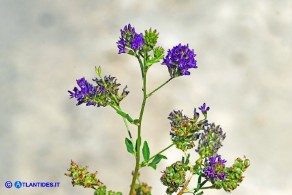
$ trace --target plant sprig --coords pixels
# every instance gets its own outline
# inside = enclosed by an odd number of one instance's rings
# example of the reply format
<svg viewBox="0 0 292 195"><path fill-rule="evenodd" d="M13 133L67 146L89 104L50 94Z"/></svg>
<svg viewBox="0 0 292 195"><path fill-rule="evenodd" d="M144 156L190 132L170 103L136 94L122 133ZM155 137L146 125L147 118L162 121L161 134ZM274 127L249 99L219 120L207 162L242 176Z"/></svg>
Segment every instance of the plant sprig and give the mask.
<svg viewBox="0 0 292 195"><path fill-rule="evenodd" d="M94 79L95 85L88 82L84 77L77 80L78 87L69 92L71 98L77 98L77 105L85 104L88 106L102 107L109 106L115 110L122 118L128 134L124 141L127 151L135 157L135 166L132 175L132 181L130 187L129 195L151 195L151 187L146 183L139 180L139 171L143 168L150 167L156 170L159 163L168 157L162 154L170 148L174 146L183 152L181 159L174 162L163 171L160 179L162 184L166 186L166 193L181 195L185 193L191 193L194 195L202 195L206 189L223 189L228 192L232 191L244 180L242 175L250 164L248 159L237 158L231 167L226 167L226 160L221 158L218 152L223 145L222 143L226 136L221 127L208 121L208 113L210 109L205 103L199 107L200 113L195 109L192 117L183 114L182 110L175 110L170 113L168 117L170 121L170 136L171 144L166 147L155 154L151 156L152 150L147 141L142 138L143 117L147 101L151 96L176 78L190 75L190 69L197 68L196 54L193 49L190 49L188 44L184 45L180 43L165 53L165 49L161 46L157 46L159 33L151 28L143 33L137 33L134 27L129 24L120 30L121 34L117 44L119 54L128 54L136 58L139 64L142 82L142 95L143 95L138 118L131 116L121 108L121 102L129 93L126 85L121 93L119 93L119 84L114 76L102 76L102 71L101 67L95 67L95 71L98 77ZM121 195L122 193L109 190L106 187L100 180L96 178L97 173L89 173L86 166L82 168L72 161L71 166L65 175L71 177L73 186L78 185L95 190L93 195ZM147 77L148 71L153 65L159 63L167 67L170 78L150 92L147 91ZM198 176L196 188L191 189L187 188L194 175ZM133 137L128 123L137 127L137 137ZM190 162L190 157L195 151L200 157L194 162ZM203 118L199 117L201 112ZM205 186L208 182L210 186Z"/></svg>

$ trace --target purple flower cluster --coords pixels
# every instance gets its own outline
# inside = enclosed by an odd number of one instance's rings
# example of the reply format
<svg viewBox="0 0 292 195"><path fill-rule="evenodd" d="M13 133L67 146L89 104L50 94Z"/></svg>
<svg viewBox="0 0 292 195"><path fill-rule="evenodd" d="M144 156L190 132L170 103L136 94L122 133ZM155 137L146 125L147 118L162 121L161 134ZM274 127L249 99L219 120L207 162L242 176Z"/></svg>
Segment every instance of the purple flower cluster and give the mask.
<svg viewBox="0 0 292 195"><path fill-rule="evenodd" d="M127 53L129 48L135 51L140 50L141 50L144 43L143 34L141 33L139 34L135 32L135 28L129 24L125 26L123 30L122 29L120 30L121 34L120 40L117 43L118 48L119 50L119 54L123 53Z"/></svg>
<svg viewBox="0 0 292 195"><path fill-rule="evenodd" d="M221 156L217 154L216 156L213 156L207 159L206 158L205 167L203 170L204 173L207 179L209 179L213 181L220 180L225 180L226 178L226 174L224 171L226 160L222 159L221 160Z"/></svg>
<svg viewBox="0 0 292 195"><path fill-rule="evenodd" d="M226 136L226 133L223 133L223 131L221 127L219 125L217 126L213 123L209 124L205 124L203 127L203 132L198 136L200 136L197 149L196 150L200 155L203 158L212 156L216 154L221 146L222 146L222 143Z"/></svg>
<svg viewBox="0 0 292 195"><path fill-rule="evenodd" d="M86 106L91 106L89 105L97 106L97 107L110 105L114 106L118 106L121 100L128 95L129 91L126 90L127 86L124 88L122 93L118 95L118 92L120 84L115 82L116 81L115 77L109 76L105 76L104 79L93 79L97 84L98 85L94 86L87 81L84 77L80 79L77 80L77 83L79 87L80 88L74 87L73 91L68 91L70 94L70 98L76 98L77 100L77 104L75 105L79 105L85 103L86 103Z"/></svg>
<svg viewBox="0 0 292 195"><path fill-rule="evenodd" d="M163 61L162 65L166 65L168 68L171 78L184 75L190 75L190 73L187 69L193 68L197 68L195 57L196 55L193 50L189 49L188 43L187 45L183 45L179 44L171 49L172 50L168 50L167 56L163 59Z"/></svg>
<svg viewBox="0 0 292 195"><path fill-rule="evenodd" d="M76 98L77 100L78 101L76 105L79 105L83 103L86 103L87 106L92 105L96 106L96 102L93 101L94 97L98 93L100 93L104 91L104 90L102 87L96 86L95 87L91 84L83 77L83 78L76 80L78 85L80 88L74 87L73 91L68 91L70 94L70 98Z"/></svg>

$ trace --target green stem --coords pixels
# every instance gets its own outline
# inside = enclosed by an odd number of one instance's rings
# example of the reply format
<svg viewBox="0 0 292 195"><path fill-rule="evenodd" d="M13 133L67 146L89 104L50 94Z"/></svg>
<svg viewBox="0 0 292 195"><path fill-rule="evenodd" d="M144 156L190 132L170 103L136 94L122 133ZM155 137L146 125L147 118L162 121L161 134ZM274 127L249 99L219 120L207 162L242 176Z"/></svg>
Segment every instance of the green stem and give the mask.
<svg viewBox="0 0 292 195"><path fill-rule="evenodd" d="M140 112L138 129L138 133L136 151L136 161L135 168L132 180L131 187L129 195L133 195L134 191L135 183L137 179L138 175L138 173L140 166L140 157L141 139L141 133L142 121L144 110L146 103L147 96L146 91L146 77L147 71L143 72L142 71L143 85L143 99ZM141 66L141 60L139 60L140 66L143 67L143 63Z"/></svg>
<svg viewBox="0 0 292 195"><path fill-rule="evenodd" d="M206 183L208 180L204 180L201 184L200 187L201 185L201 190L202 188Z"/></svg>
<svg viewBox="0 0 292 195"><path fill-rule="evenodd" d="M138 59L140 66L142 77L144 80L144 75L143 66L143 62L141 60L140 56L137 54L134 56Z"/></svg>
<svg viewBox="0 0 292 195"><path fill-rule="evenodd" d="M174 78L169 78L168 80L154 90L146 96L149 97L154 93L164 86L165 85Z"/></svg>
<svg viewBox="0 0 292 195"><path fill-rule="evenodd" d="M201 184L201 175L199 175L197 186L197 187L194 191L195 193L199 191L200 190L205 189L209 189L214 187L212 186L207 187L203 187L207 182L209 180L204 180Z"/></svg>
<svg viewBox="0 0 292 195"><path fill-rule="evenodd" d="M200 174L198 178L197 187L196 188L196 192L198 192L200 190L201 186L201 179L202 175Z"/></svg>

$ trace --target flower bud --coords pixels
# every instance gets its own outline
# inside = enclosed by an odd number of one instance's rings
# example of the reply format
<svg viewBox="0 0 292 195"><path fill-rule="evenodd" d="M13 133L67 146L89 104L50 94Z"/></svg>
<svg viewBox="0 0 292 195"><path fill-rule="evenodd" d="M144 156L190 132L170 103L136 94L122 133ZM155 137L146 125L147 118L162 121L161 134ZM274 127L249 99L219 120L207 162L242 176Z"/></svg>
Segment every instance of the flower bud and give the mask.
<svg viewBox="0 0 292 195"><path fill-rule="evenodd" d="M150 27L150 29L145 31L145 33L144 37L145 43L144 47L145 47L147 51L149 51L153 49L157 42L158 36L159 34L155 28L154 32Z"/></svg>

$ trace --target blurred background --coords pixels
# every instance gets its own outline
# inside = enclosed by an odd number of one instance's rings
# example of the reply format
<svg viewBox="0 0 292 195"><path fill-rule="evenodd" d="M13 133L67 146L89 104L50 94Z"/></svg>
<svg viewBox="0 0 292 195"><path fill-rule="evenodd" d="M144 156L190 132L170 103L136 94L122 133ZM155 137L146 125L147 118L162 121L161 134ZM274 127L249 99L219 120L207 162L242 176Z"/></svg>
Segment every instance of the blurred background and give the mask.
<svg viewBox="0 0 292 195"><path fill-rule="evenodd" d="M88 0L79 1L61 0L0 0L0 147L0 194L19 195L40 195L44 194L67 195L92 195L94 190L72 187L70 178L64 175L72 160L83 166L88 165L91 172L98 171L98 177L112 190L128 193L134 162L134 158L125 150L124 139L127 134L121 118L112 109L81 106L75 106L76 101L69 99L68 90L72 90L76 84L76 80L84 76L89 80L95 76L94 67L102 65L103 74L116 76L122 86L127 85L130 93L120 106L134 117L138 115L141 102L141 88L140 69L135 59L128 55L119 55L116 44L120 35L120 29L130 22L138 33L151 27L158 30L160 34L158 44L168 49L179 43L188 44L197 53L198 69L191 70L191 75L175 79L150 98L146 106L143 128L143 137L148 140L152 155L170 144L169 132L170 126L167 117L172 110L183 110L184 114L192 116L194 108L205 102L211 107L208 117L210 121L221 125L227 136L219 152L230 167L235 158L246 155L251 161L251 165L242 184L231 194L236 195L254 194L279 195L292 194L291 155L291 145L292 53L292 2L288 0L241 0L237 1L193 0L178 1L172 0L124 1ZM181 157L181 152L173 148L166 153L170 159L159 164L157 171L149 168L141 170L141 180L152 186L154 195L165 194L165 187L160 183L161 171ZM36 188L6 189L4 185L6 180L34 182L45 181L60 182L60 188ZM153 89L169 78L167 67L157 64L150 69L148 82L149 90ZM205 194L223 195L227 192L211 190ZM135 128L131 126L133 133Z"/></svg>

